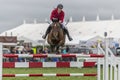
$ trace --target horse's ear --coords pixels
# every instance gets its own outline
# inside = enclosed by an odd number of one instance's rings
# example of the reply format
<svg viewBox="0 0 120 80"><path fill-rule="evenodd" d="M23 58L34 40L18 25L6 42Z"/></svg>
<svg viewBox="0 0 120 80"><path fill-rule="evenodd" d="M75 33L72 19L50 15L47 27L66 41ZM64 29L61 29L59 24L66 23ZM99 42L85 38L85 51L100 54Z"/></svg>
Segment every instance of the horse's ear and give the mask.
<svg viewBox="0 0 120 80"><path fill-rule="evenodd" d="M54 23L52 23L51 26L54 26Z"/></svg>

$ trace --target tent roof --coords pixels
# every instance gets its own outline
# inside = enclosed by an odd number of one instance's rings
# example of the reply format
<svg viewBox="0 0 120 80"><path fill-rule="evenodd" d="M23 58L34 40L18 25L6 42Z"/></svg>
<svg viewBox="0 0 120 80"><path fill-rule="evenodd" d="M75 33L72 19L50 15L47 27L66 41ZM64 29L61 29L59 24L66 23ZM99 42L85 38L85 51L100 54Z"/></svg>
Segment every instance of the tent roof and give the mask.
<svg viewBox="0 0 120 80"><path fill-rule="evenodd" d="M104 37L104 32L107 32L108 33L108 37L120 38L119 34L120 26L120 20L109 20L105 21L90 21L84 22L86 21L82 22L73 22L67 23L69 24L65 27L67 27L69 31L71 36L73 37L73 41L68 41L67 37L66 40L67 38L66 43L70 44L69 43L73 44L71 43L79 43L79 40L82 40L96 36L98 36L98 35L102 37ZM7 33L7 36L11 36L11 31L13 36L17 36L18 37L23 36L31 40L35 41L35 42L39 40L43 40L42 37L42 36L45 32L47 28L50 25L46 23L38 23L34 24L23 24L17 27L6 31L0 34L0 35L5 36Z"/></svg>

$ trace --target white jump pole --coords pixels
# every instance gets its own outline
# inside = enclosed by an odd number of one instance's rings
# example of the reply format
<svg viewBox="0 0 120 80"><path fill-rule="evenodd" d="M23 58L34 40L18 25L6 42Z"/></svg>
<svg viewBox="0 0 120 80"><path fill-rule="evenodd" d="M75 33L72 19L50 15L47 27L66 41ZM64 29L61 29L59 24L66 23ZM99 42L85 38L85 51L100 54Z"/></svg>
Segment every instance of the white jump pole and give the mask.
<svg viewBox="0 0 120 80"><path fill-rule="evenodd" d="M108 41L106 37L107 37L107 32L104 33L105 39L105 47L106 47L105 51L104 64L104 80L108 80Z"/></svg>
<svg viewBox="0 0 120 80"><path fill-rule="evenodd" d="M110 80L113 80L113 64L112 66L113 62L112 59L111 61L110 59Z"/></svg>
<svg viewBox="0 0 120 80"><path fill-rule="evenodd" d="M118 80L120 80L120 62L119 60L118 69Z"/></svg>
<svg viewBox="0 0 120 80"><path fill-rule="evenodd" d="M101 76L102 80L104 80L104 59L105 58L99 59L102 60L102 68L103 73L101 74L103 75L102 78ZM99 46L98 45L99 50L105 55L105 51ZM101 62L101 61L100 61L100 62Z"/></svg>
<svg viewBox="0 0 120 80"><path fill-rule="evenodd" d="M2 49L2 43L0 43L0 80L2 80L2 62L3 64L2 59L3 59L2 56L3 56L2 52L3 54Z"/></svg>
<svg viewBox="0 0 120 80"><path fill-rule="evenodd" d="M114 80L117 80L117 70L116 61L115 59L113 65L114 63ZM120 76L120 75L119 74L119 76Z"/></svg>
<svg viewBox="0 0 120 80"><path fill-rule="evenodd" d="M100 58L98 58L97 61L97 80L101 80L101 75L100 77L101 73L100 62ZM100 41L98 41L98 54L100 54L100 50L99 49L100 45Z"/></svg>

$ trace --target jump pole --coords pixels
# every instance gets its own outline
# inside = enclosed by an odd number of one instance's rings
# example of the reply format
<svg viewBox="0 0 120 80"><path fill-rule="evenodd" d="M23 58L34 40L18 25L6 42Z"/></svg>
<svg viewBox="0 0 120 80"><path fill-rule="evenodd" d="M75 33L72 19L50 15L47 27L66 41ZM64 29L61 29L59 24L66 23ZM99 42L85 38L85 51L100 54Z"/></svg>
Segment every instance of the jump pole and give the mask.
<svg viewBox="0 0 120 80"><path fill-rule="evenodd" d="M76 67L77 69L77 67L81 68L86 67L94 67L96 64L96 62L3 62L3 68L44 68L48 67L61 68L62 67L63 68L67 68Z"/></svg>
<svg viewBox="0 0 120 80"><path fill-rule="evenodd" d="M41 58L54 57L60 58L73 57L87 58L103 58L104 56L105 55L91 54L87 55L89 54L72 54L68 53L66 54L3 54L4 58L5 57L11 58L9 57L14 58L14 57L19 58L17 57L25 58L27 57L32 58Z"/></svg>
<svg viewBox="0 0 120 80"><path fill-rule="evenodd" d="M119 77L120 71L120 62L119 60L118 69L118 80L120 80L120 75Z"/></svg>
<svg viewBox="0 0 120 80"><path fill-rule="evenodd" d="M2 59L3 55L2 52L3 54L2 49L2 43L0 43L0 80L2 80Z"/></svg>
<svg viewBox="0 0 120 80"><path fill-rule="evenodd" d="M58 77L62 76L60 77L70 76L68 77L72 76L70 77L74 76L72 77L77 76L92 76L90 77L95 76L97 76L97 74L93 74L92 72L92 74L88 73L89 74L85 73L87 74L81 73L63 73L65 74L59 73L45 73L41 74L4 74L1 76L6 77L38 77L51 76Z"/></svg>
<svg viewBox="0 0 120 80"><path fill-rule="evenodd" d="M101 80L101 73L100 62L100 58L98 58L97 61L97 80ZM98 49L97 47L98 51L98 56L100 54L100 50L99 49L100 45L100 41L98 41Z"/></svg>
<svg viewBox="0 0 120 80"><path fill-rule="evenodd" d="M104 64L104 80L108 80L108 43L107 36L107 32L104 33L105 39L105 51Z"/></svg>

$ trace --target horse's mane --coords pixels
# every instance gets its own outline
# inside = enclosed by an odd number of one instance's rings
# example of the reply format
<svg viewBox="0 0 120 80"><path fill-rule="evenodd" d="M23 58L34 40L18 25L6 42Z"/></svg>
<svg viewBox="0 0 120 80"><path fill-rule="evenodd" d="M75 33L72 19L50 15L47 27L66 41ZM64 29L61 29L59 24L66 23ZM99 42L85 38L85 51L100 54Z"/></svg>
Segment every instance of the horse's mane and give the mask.
<svg viewBox="0 0 120 80"><path fill-rule="evenodd" d="M59 22L55 22L51 24L51 27L55 26L55 25L59 27L60 29L61 26Z"/></svg>

